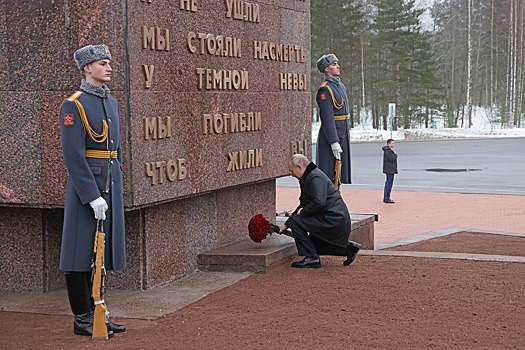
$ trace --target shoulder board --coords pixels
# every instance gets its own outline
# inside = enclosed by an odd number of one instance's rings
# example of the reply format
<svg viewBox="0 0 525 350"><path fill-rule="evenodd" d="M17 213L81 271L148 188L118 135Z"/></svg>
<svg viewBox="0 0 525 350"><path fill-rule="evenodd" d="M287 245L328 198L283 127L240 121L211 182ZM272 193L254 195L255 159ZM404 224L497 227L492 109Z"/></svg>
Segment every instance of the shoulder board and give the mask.
<svg viewBox="0 0 525 350"><path fill-rule="evenodd" d="M328 81L325 80L325 82L324 80L320 87L327 87L328 85Z"/></svg>
<svg viewBox="0 0 525 350"><path fill-rule="evenodd" d="M82 91L76 91L76 92L72 94L72 95L67 98L67 100L72 102L78 99L83 93Z"/></svg>

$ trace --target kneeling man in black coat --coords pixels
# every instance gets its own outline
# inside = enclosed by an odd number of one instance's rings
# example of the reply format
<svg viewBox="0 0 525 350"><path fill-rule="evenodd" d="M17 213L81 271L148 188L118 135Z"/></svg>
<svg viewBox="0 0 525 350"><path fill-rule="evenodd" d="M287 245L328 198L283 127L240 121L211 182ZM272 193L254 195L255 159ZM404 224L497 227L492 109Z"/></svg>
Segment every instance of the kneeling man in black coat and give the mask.
<svg viewBox="0 0 525 350"><path fill-rule="evenodd" d="M344 256L348 258L342 263L346 266L351 264L355 259L356 255L360 248L360 244L348 240L351 229L351 221L349 212L339 192L325 173L303 155L295 154L289 159L289 169L293 177L298 178L301 190L299 206L280 228L282 232L290 227L299 255L304 256L303 260L292 263L292 267L301 268L317 268L321 266L319 255L329 255Z"/></svg>

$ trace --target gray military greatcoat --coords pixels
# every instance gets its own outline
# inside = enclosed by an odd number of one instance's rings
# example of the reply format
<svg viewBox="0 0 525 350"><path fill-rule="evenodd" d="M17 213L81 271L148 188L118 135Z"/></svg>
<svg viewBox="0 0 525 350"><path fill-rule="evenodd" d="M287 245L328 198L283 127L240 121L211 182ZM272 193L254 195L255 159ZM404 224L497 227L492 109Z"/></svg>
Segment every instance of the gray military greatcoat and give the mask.
<svg viewBox="0 0 525 350"><path fill-rule="evenodd" d="M332 153L331 144L338 141L343 151L341 154L341 183L351 183L351 166L350 145L349 120L335 120L335 117L340 117L348 116L350 105L344 84L338 79L329 76L325 76L325 80L318 90L316 98L319 109L321 124L319 131L317 142L317 147L316 164L332 181L334 180L335 158Z"/></svg>
<svg viewBox="0 0 525 350"><path fill-rule="evenodd" d="M108 139L102 143L98 143L91 139L84 127L76 104L68 99L63 103L60 112L60 125L63 156L68 174L66 189L64 220L60 259L60 269L64 271L90 271L96 227L96 220L89 202L101 196L106 187L108 175L108 166L112 169L109 184L109 195L105 197L109 207L104 223L105 239L105 267L109 270L125 269L125 236L123 198L123 182L121 164L122 159L120 121L118 103L109 93L109 89L97 88L83 80L81 88L82 93L77 99L84 107L89 124L95 133L102 134L103 119L107 121L109 132ZM89 158L85 156L86 149L117 151L118 155L116 159Z"/></svg>

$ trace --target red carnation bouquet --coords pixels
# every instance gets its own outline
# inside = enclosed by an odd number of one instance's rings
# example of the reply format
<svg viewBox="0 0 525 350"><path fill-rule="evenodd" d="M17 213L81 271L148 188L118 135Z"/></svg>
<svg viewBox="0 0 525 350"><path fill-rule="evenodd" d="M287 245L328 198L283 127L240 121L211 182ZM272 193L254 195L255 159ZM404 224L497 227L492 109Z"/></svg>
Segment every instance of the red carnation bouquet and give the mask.
<svg viewBox="0 0 525 350"><path fill-rule="evenodd" d="M257 243L261 243L263 239L265 239L269 235L273 233L277 233L281 230L278 225L272 224L261 214L257 214L251 218L248 227L249 235L252 240Z"/></svg>

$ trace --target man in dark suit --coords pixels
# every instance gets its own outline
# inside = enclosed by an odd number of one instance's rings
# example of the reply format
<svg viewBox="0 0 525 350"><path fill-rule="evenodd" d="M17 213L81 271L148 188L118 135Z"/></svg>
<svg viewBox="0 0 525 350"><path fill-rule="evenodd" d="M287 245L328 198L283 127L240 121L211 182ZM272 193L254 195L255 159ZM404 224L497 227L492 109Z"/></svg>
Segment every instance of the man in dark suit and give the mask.
<svg viewBox="0 0 525 350"><path fill-rule="evenodd" d="M317 268L321 267L320 255L329 255L344 256L348 258L342 263L346 266L351 264L355 259L361 245L348 240L351 229L351 222L350 215L339 191L325 173L303 155L295 154L289 159L289 170L293 176L299 180L301 191L299 205L285 223L280 226L281 233L290 227L299 255L304 256L303 260L291 263L293 268Z"/></svg>
<svg viewBox="0 0 525 350"><path fill-rule="evenodd" d="M98 227L98 222L102 219L105 236L104 266L108 270L125 269L125 235L124 220L121 135L119 109L116 99L112 97L106 83L110 81L112 72L110 51L106 45L88 45L76 51L74 57L77 67L85 75L81 82L80 89L63 102L60 112L60 127L63 156L68 174L66 189L63 230L59 268L64 272L70 305L74 316L74 334L92 336L94 303L91 297L91 269L95 233ZM107 321L108 335L126 330L124 326Z"/></svg>
<svg viewBox="0 0 525 350"><path fill-rule="evenodd" d="M386 174L386 179L384 187L384 194L383 199L384 203L395 203L390 197L393 184L394 180L394 175L398 173L397 166L397 155L394 150L395 142L392 138L387 140L387 145L382 147L383 152L383 173Z"/></svg>

